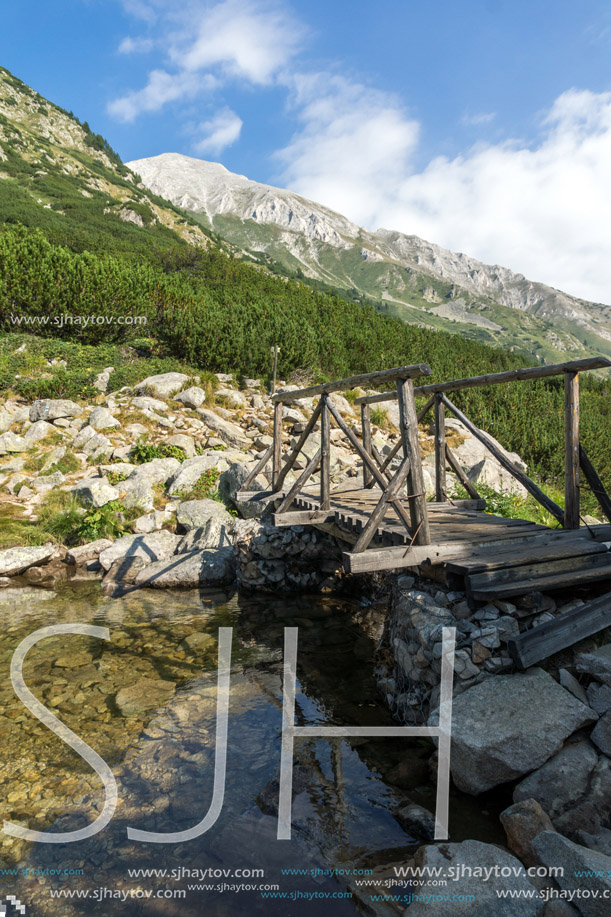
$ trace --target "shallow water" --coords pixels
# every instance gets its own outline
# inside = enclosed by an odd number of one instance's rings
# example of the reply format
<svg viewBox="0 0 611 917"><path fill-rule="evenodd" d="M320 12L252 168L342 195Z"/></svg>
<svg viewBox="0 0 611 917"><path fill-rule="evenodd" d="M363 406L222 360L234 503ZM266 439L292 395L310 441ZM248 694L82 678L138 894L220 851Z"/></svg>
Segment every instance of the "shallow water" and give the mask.
<svg viewBox="0 0 611 917"><path fill-rule="evenodd" d="M76 622L108 626L111 641L76 635L47 638L27 653L23 677L35 695L111 765L118 784L119 803L112 822L93 838L74 844L38 844L2 835L0 852L5 868L19 871L2 879L0 897L15 893L27 906L27 915L208 915L327 913L340 916L361 914L372 892L356 885L370 869L391 874L423 840L406 834L392 813L412 800L433 810L435 788L426 765L432 749L426 740L296 739L291 840L276 840L280 758L284 627L299 626L297 721L304 725L388 725L393 721L376 694L373 659L382 611L328 598L283 598L140 590L116 600L101 597L98 584L66 585L59 593L0 591L0 723L2 727L0 770L2 818L39 830L68 831L93 822L104 803L103 785L90 766L22 706L8 679L11 656L22 638L49 624ZM129 841L126 827L158 832L183 831L200 821L210 806L214 771L218 627L233 627L226 789L222 814L206 834L184 843L158 844ZM502 842L496 814L503 801L483 803L453 795L450 812L452 841L469 837ZM160 698L145 684L137 694L135 710L126 706L124 690L144 679L166 682ZM193 871L208 868L226 871L200 879ZM137 869L166 871L166 875L129 875ZM235 870L263 870L258 876L235 876ZM80 897L51 897L57 892L71 892ZM277 891L290 897L282 899L263 896ZM311 873L286 875L290 869Z"/></svg>

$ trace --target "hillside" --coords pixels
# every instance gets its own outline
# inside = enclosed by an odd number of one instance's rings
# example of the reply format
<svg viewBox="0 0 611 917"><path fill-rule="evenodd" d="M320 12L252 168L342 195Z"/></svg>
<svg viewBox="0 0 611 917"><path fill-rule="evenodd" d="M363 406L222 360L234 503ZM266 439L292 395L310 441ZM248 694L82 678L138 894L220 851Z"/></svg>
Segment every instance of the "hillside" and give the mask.
<svg viewBox="0 0 611 917"><path fill-rule="evenodd" d="M278 263L286 271L357 298L377 299L380 309L411 323L460 333L481 342L502 346L548 363L595 353L611 354L611 307L580 300L499 266L486 265L463 254L452 253L419 238L388 230L366 231L343 216L291 192L254 182L228 171L222 165L169 153L128 163L148 188L193 214L207 229L212 229L241 248L252 251L264 263Z"/></svg>
<svg viewBox="0 0 611 917"><path fill-rule="evenodd" d="M75 250L96 250L120 251L126 254L148 254L153 248L184 247L186 243L209 245L209 235L189 216L144 188L102 137L93 133L86 122L82 124L70 113L54 105L4 69L0 67L0 218L4 222L42 228L51 241L67 245Z"/></svg>

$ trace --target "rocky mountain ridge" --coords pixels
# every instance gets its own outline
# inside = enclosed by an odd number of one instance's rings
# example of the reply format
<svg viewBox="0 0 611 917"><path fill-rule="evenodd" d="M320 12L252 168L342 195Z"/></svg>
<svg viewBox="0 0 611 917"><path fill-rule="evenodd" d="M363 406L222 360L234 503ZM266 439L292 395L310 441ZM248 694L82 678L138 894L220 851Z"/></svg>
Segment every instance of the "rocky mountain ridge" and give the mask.
<svg viewBox="0 0 611 917"><path fill-rule="evenodd" d="M232 173L219 163L211 163L174 153L168 153L127 163L141 178L146 187L192 213L205 225L236 245L312 281L364 297L378 299L383 309L412 322L464 333L481 341L507 346L549 362L592 352L611 353L611 306L592 303L571 296L498 265L487 265L462 253L455 253L411 235L385 229L369 232L334 211L291 192L249 180L245 176Z"/></svg>

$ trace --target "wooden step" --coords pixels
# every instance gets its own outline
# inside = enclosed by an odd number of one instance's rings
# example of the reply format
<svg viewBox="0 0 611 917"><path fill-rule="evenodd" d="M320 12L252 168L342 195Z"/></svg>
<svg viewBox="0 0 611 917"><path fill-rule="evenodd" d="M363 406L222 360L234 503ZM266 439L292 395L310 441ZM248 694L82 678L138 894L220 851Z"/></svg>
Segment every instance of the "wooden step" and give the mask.
<svg viewBox="0 0 611 917"><path fill-rule="evenodd" d="M472 591L481 587L497 585L519 580L535 579L544 576L548 577L553 574L568 573L571 569L580 572L592 568L605 566L611 563L611 556L605 545L594 544L589 552L563 556L553 555L546 561L539 559L530 560L526 563L510 564L475 573L470 572L466 578L467 591Z"/></svg>
<svg viewBox="0 0 611 917"><path fill-rule="evenodd" d="M454 573L467 575L496 570L507 567L516 567L530 562L535 563L608 552L607 546L588 537L574 538L570 537L565 540L557 539L550 544L548 540L536 539L519 543L514 546L508 546L502 552L497 547L476 549L470 557L454 561L449 561L447 565L448 570Z"/></svg>
<svg viewBox="0 0 611 917"><path fill-rule="evenodd" d="M475 588L470 594L472 598L483 601L504 598L528 593L534 591L556 590L566 586L576 586L611 579L611 562L605 566L591 568L581 571L574 570L563 573L556 573L538 577Z"/></svg>
<svg viewBox="0 0 611 917"><path fill-rule="evenodd" d="M554 620L536 627L508 641L509 652L516 664L523 668L531 666L611 625L611 592L560 616Z"/></svg>

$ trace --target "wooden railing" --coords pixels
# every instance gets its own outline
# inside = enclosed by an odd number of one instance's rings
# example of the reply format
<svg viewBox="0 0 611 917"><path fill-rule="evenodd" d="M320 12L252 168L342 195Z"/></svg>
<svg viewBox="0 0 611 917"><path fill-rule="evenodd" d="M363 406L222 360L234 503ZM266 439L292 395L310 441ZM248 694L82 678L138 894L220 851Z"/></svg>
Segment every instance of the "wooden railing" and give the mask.
<svg viewBox="0 0 611 917"><path fill-rule="evenodd" d="M605 516L611 521L611 502L601 481L579 441L579 372L611 367L611 361L601 357L537 367L532 367L420 386L414 389L414 395L430 395L429 399L418 416L420 421L434 407L436 501L447 500L446 481L446 462L471 496L477 498L477 491L466 476L445 440L445 410L449 410L490 452L499 464L513 476L564 528L574 529L580 526L580 469L594 494ZM537 484L511 462L503 452L447 397L447 393L469 388L551 377L563 374L565 382L565 441L564 454L565 476L565 510L561 508L539 488ZM369 405L396 399L396 392L389 391L359 398L354 402L361 406L363 427L369 423ZM397 450L385 459L390 464Z"/></svg>
<svg viewBox="0 0 611 917"><path fill-rule="evenodd" d="M374 536L380 521L390 506L408 531L413 544L429 544L430 538L423 474L418 439L418 420L415 403L413 378L432 374L427 364L416 364L368 374L360 375L299 390L277 392L272 398L274 405L274 429L272 442L242 486L241 499L248 498L250 486L271 461L272 496L277 494L280 502L276 509L275 519L284 514L286 524L323 522L329 515L331 504L331 449L330 436L332 419L362 460L364 478L369 482L378 484L382 492L380 499L353 550L357 552L365 550ZM393 476L372 442L370 424L362 426L360 437L346 422L331 400L329 395L363 386L381 386L389 382L396 382L395 394L399 402L401 436L395 454L402 448L403 456L399 468ZM283 406L317 396L319 400L296 444L283 462L281 449ZM308 480L318 469L320 473L320 494L318 510L306 513L288 513L291 505ZM308 438L319 423L322 443L288 491L283 491L287 476L292 470ZM400 494L404 484L407 490L403 496L408 505L406 509Z"/></svg>
<svg viewBox="0 0 611 917"><path fill-rule="evenodd" d="M418 440L418 425L433 408L435 437L435 496L437 502L447 502L447 466L451 469L473 500L480 496L446 441L445 430L446 411L451 412L492 455L565 529L576 529L580 523L579 475L581 470L597 499L605 516L611 521L611 500L579 441L579 372L610 367L611 362L603 357L538 367L532 367L414 387L413 378L432 374L427 364L416 364L358 376L297 390L276 392L273 397L274 409L273 440L240 489L240 501L262 496L248 490L256 478L271 462L271 490L265 494L276 506L274 517L276 524L322 523L333 518L331 510L331 422L335 424L361 459L363 488L379 487L381 495L352 550L355 554L367 550L389 508L393 510L409 534L410 546L430 544L430 534L422 465ZM565 510L560 507L448 398L448 393L468 388L550 377L563 374L565 382ZM398 400L400 437L387 456L381 456L373 442L370 406L390 400ZM318 397L318 402L297 441L287 456L282 456L282 424L284 405ZM330 398L331 394L361 387L380 387L390 382L396 383L393 390L357 398L354 403L361 408L361 428L349 426ZM289 509L314 473L319 473L319 496L317 509L295 512ZM307 441L318 425L320 429L320 447L287 490L286 481ZM417 412L415 396L430 396L421 410ZM398 467L392 472L393 461L400 457Z"/></svg>

